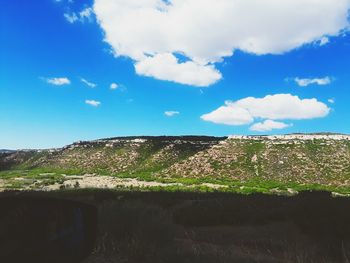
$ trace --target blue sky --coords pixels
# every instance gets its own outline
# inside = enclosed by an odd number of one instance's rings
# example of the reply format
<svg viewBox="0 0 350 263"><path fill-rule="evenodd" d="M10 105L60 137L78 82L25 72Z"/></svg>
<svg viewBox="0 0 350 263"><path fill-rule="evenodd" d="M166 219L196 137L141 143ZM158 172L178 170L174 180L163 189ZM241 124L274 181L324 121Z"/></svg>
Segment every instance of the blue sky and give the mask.
<svg viewBox="0 0 350 263"><path fill-rule="evenodd" d="M172 24L174 18L188 18L188 14L198 1L188 0L186 12L177 0L169 1L161 7L158 0L146 1L138 7L136 19L133 7L121 8L127 2L106 0L86 1L49 0L35 1L6 0L1 2L0 61L0 148L45 148L62 146L75 141L127 135L185 135L190 134L222 136L232 134L274 134L298 132L331 132L350 133L349 111L350 91L350 42L348 13L350 4L347 0L319 1L331 5L315 14L299 14L298 20L305 24L305 29L293 30L299 27L295 18L287 18L277 25L273 20L255 31L260 21L249 21L239 27L227 26L235 23L222 10L236 10L228 0L227 6L214 7L221 19L217 21L215 14L207 18L205 6L212 0L203 1L203 14L193 17L193 27L190 20ZM294 2L289 0L284 2L288 10L294 10ZM260 19L272 15L262 9ZM252 12L249 5L237 13ZM306 8L312 8L312 1L306 0ZM152 27L147 25L148 21L153 21ZM263 0L269 4L275 1Z"/></svg>

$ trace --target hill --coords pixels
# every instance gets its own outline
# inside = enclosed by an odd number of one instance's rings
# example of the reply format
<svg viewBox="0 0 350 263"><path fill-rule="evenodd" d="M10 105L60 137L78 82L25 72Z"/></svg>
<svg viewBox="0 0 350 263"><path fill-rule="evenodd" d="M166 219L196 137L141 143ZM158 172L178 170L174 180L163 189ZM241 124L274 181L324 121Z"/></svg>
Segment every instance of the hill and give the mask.
<svg viewBox="0 0 350 263"><path fill-rule="evenodd" d="M276 136L241 136L219 137L192 136L130 137L121 137L104 139L92 141L80 141L59 149L18 151L12 152L0 152L0 179L5 180L13 180L17 177L16 184L22 181L17 178L27 179L28 184L36 180L46 184L63 182L71 175L110 176L120 178L137 178L144 181L154 181L166 183L178 183L177 186L191 184L209 187L218 186L243 191L261 191L270 190L277 191L289 189L335 189L339 192L347 192L350 187L350 136L333 134L293 134Z"/></svg>

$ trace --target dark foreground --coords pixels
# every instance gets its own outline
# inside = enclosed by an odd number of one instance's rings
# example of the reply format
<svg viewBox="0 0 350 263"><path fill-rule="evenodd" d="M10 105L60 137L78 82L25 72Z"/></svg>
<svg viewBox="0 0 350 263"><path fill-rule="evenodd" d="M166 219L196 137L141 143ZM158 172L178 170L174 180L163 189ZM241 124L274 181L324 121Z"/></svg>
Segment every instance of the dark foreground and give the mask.
<svg viewBox="0 0 350 263"><path fill-rule="evenodd" d="M325 192L303 193L293 197L265 195L240 195L216 193L152 193L79 190L81 191L42 193L1 193L0 201L0 262L152 262L294 262L350 262L350 198L333 198Z"/></svg>

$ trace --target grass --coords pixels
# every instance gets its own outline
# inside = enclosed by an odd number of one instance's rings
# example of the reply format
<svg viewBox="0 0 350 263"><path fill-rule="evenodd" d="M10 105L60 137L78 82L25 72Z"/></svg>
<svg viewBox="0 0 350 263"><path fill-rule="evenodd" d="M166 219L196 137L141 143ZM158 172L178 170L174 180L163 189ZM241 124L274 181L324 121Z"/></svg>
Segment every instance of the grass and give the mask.
<svg viewBox="0 0 350 263"><path fill-rule="evenodd" d="M341 194L350 195L350 187L344 187L316 184L300 184L296 182L284 182L273 180L267 180L256 177L242 181L223 177L219 178L212 177L192 178L178 177L162 178L154 176L151 172L143 172L133 174L125 173L113 175L118 178L135 178L144 181L154 181L164 183L178 183L183 185L156 186L154 187L129 187L119 186L117 190L134 191L142 191L189 192L225 192L247 194L259 193L272 194L290 194L291 190L296 192L305 191L324 191L335 192ZM57 183L62 184L66 178L62 175L82 175L81 171L77 170L65 170L44 168L46 169L20 170L0 171L0 178L6 181L5 189L21 189L36 182L38 186L51 185ZM224 186L217 189L202 184L207 183ZM15 178L23 178L23 180L15 180Z"/></svg>

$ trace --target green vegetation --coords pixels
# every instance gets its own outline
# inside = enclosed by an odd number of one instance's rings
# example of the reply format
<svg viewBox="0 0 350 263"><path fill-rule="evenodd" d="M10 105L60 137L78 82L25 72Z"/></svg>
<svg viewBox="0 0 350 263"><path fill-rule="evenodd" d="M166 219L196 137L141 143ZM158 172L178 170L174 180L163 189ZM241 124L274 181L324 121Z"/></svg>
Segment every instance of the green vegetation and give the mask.
<svg viewBox="0 0 350 263"><path fill-rule="evenodd" d="M62 184L72 176L91 174L102 176L111 176L117 178L135 178L141 181L162 183L175 185L152 186L145 189L132 188L132 190L163 191L200 191L209 192L213 191L247 193L284 193L291 194L297 191L310 190L324 190L350 195L350 140L327 140L323 139L305 140L274 141L265 139L251 140L229 139L209 137L148 137L136 138L117 138L92 142L80 142L55 151L34 151L7 153L0 154L0 187L17 189L26 188L39 188L46 185Z"/></svg>

